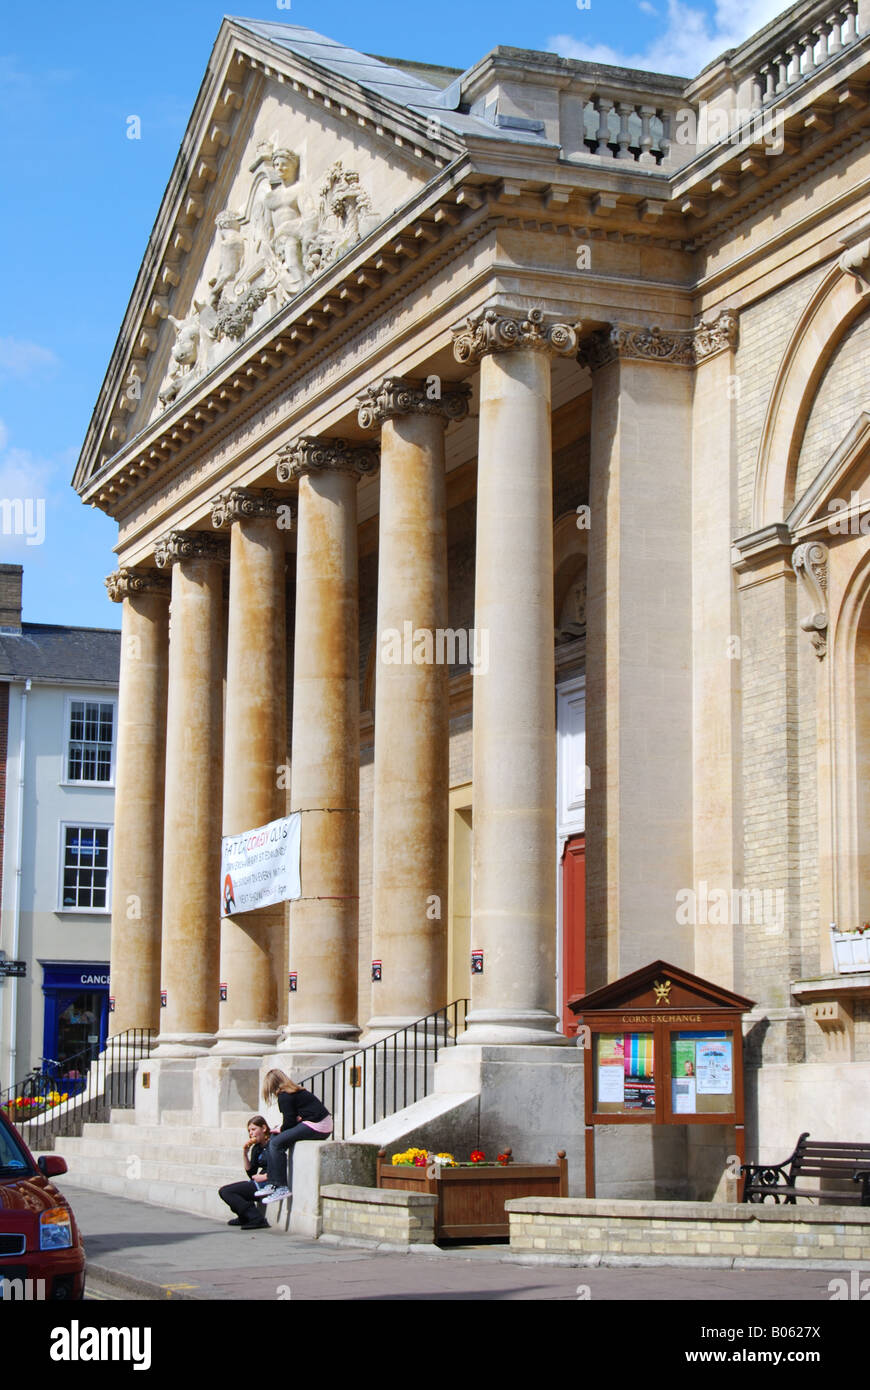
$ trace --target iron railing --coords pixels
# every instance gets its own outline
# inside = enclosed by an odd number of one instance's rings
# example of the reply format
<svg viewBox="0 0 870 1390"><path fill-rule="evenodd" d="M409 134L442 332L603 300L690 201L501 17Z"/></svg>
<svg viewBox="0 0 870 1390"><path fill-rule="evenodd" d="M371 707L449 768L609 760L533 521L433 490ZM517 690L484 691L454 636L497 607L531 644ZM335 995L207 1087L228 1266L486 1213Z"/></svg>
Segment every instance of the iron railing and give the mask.
<svg viewBox="0 0 870 1390"><path fill-rule="evenodd" d="M458 1000L362 1049L342 1057L340 1061L306 1078L301 1085L320 1098L333 1117L335 1138L347 1138L428 1095L434 1079L434 1068L440 1050L455 1045L465 1027L469 1000Z"/></svg>
<svg viewBox="0 0 870 1390"><path fill-rule="evenodd" d="M155 1031L151 1029L130 1029L109 1038L103 1051L95 1057L92 1046L58 1064L44 1058L45 1065L32 1072L21 1082L0 1093L0 1106L19 1129L31 1150L49 1147L53 1136L81 1134L83 1122L105 1120L111 1109L130 1109L135 1103L135 1079L137 1063L151 1053Z"/></svg>

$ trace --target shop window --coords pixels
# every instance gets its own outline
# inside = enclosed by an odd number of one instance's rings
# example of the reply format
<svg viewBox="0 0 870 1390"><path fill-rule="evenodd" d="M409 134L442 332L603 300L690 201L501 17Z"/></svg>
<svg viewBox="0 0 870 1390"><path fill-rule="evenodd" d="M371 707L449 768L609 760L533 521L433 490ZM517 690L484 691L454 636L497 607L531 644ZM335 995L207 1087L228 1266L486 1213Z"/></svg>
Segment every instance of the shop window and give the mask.
<svg viewBox="0 0 870 1390"><path fill-rule="evenodd" d="M109 827L77 826L64 826L63 831L63 847L61 911L79 910L106 911L109 904Z"/></svg>
<svg viewBox="0 0 870 1390"><path fill-rule="evenodd" d="M112 782L115 715L115 703L74 699L69 702L69 725L66 767L66 777L69 782L107 784Z"/></svg>

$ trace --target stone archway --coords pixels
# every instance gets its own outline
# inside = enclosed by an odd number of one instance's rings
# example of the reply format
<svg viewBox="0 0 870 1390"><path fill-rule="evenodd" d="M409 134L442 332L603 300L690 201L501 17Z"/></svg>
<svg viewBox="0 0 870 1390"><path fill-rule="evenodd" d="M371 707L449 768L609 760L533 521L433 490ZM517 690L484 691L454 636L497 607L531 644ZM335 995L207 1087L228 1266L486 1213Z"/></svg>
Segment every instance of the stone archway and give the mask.
<svg viewBox="0 0 870 1390"><path fill-rule="evenodd" d="M870 240L844 253L816 290L795 327L774 384L761 437L756 468L752 531L784 520L793 505L797 463L806 423L823 373L833 353L855 319L867 308L870 283L865 277L870 250Z"/></svg>

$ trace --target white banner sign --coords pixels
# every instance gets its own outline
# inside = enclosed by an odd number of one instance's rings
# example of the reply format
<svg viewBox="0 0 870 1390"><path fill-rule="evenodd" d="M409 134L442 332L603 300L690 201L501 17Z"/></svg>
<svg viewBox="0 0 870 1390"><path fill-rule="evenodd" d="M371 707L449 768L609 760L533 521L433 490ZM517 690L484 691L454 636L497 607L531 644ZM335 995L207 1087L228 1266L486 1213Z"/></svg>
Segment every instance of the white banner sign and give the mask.
<svg viewBox="0 0 870 1390"><path fill-rule="evenodd" d="M234 915L300 897L300 832L301 816L299 812L236 836L223 837L222 842L221 873L221 916Z"/></svg>

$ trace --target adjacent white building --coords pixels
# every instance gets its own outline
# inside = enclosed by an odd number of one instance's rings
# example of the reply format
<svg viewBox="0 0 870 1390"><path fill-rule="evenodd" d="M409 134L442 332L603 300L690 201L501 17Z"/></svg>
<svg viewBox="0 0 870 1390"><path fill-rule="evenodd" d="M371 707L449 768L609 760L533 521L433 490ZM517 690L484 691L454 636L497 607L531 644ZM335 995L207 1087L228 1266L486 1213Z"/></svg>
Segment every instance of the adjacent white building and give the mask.
<svg viewBox="0 0 870 1390"><path fill-rule="evenodd" d="M47 1057L75 1070L74 1058L103 1044L108 1027L111 870L120 635L117 631L22 622L22 566L0 564L0 947L0 960L25 962L25 976L0 978L0 1089L12 1084Z"/></svg>

